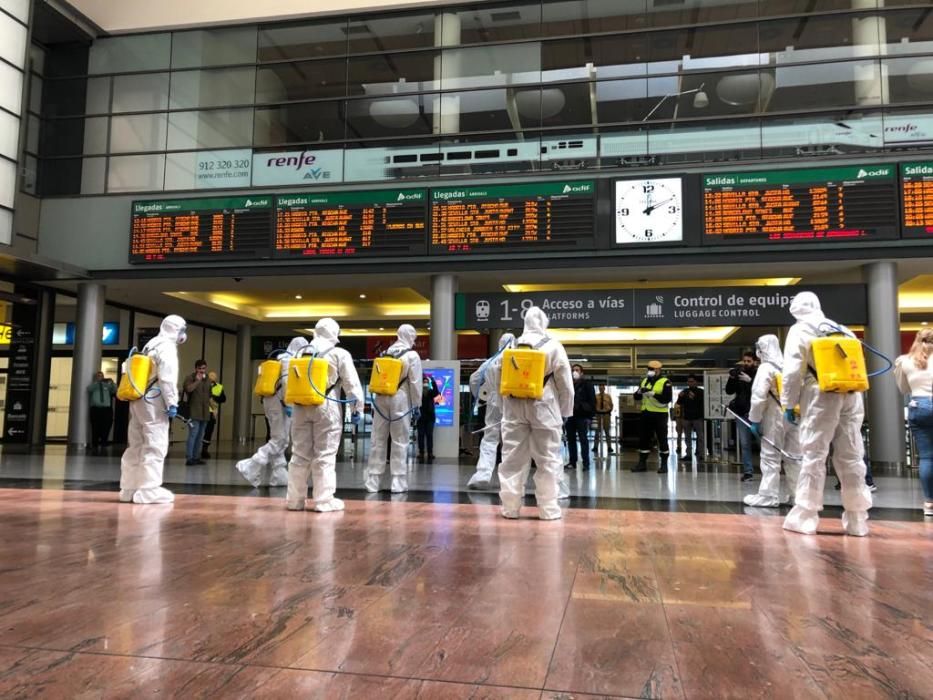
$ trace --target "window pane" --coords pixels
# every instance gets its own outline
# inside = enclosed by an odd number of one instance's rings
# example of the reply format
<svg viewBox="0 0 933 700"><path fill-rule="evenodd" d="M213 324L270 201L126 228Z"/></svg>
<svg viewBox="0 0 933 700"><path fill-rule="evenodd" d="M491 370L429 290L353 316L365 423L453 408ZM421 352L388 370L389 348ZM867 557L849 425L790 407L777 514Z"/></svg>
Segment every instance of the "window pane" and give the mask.
<svg viewBox="0 0 933 700"><path fill-rule="evenodd" d="M171 109L222 106L236 104L249 104L253 102L255 79L255 67L215 70L174 72L171 79Z"/></svg>
<svg viewBox="0 0 933 700"><path fill-rule="evenodd" d="M345 20L304 23L285 26L268 27L259 29L259 62L281 61L292 59L337 56L345 56L347 48L347 24Z"/></svg>
<svg viewBox="0 0 933 700"><path fill-rule="evenodd" d="M540 3L522 4L509 3L501 5L482 5L448 12L438 9L440 25L435 24L435 46L447 46L537 38L540 34L541 12Z"/></svg>
<svg viewBox="0 0 933 700"><path fill-rule="evenodd" d="M172 39L172 69L183 68L254 63L256 59L256 27L241 27L175 32Z"/></svg>
<svg viewBox="0 0 933 700"><path fill-rule="evenodd" d="M30 87L29 104L28 109L38 115L41 111L43 85L43 81L41 77L33 74L34 75L30 75Z"/></svg>
<svg viewBox="0 0 933 700"><path fill-rule="evenodd" d="M437 89L434 81L435 71L435 61L439 54L435 52L418 52L409 54L379 55L350 58L348 69L348 95L360 95L383 94L396 91L401 92Z"/></svg>
<svg viewBox="0 0 933 700"><path fill-rule="evenodd" d="M59 119L43 121L40 133L40 156L80 155L83 151L84 139L84 119L77 118Z"/></svg>
<svg viewBox="0 0 933 700"><path fill-rule="evenodd" d="M767 16L792 15L799 14L809 14L817 12L827 12L837 10L850 10L855 4L854 0L820 0L816 3L811 0L760 0L760 16ZM858 0L860 8L865 9L873 8L879 4L877 0Z"/></svg>
<svg viewBox="0 0 933 700"><path fill-rule="evenodd" d="M0 13L0 57L9 62L19 67L26 66L26 39L27 31L25 26L4 14Z"/></svg>
<svg viewBox="0 0 933 700"><path fill-rule="evenodd" d="M928 9L885 13L885 30L888 44L887 53L892 54L905 54L928 53L933 52L933 13Z"/></svg>
<svg viewBox="0 0 933 700"><path fill-rule="evenodd" d="M404 49L427 48L435 46L435 16L431 13L419 12L415 13L399 14L374 19L362 16L351 18L347 32L349 39L349 53L387 52Z"/></svg>
<svg viewBox="0 0 933 700"><path fill-rule="evenodd" d="M4 10L25 23L28 21L29 15L29 0L0 0L0 8L3 8Z"/></svg>
<svg viewBox="0 0 933 700"><path fill-rule="evenodd" d="M82 164L82 159L78 158L71 159L39 160L38 192L42 195L81 194Z"/></svg>
<svg viewBox="0 0 933 700"><path fill-rule="evenodd" d="M771 0L717 0L713 2L650 2L647 17L648 24L656 27L685 25L757 18L760 6L776 4ZM825 0L804 0L808 4L821 7Z"/></svg>
<svg viewBox="0 0 933 700"><path fill-rule="evenodd" d="M83 152L86 154L107 154L108 133L107 135L109 117L96 117L84 119L84 145Z"/></svg>
<svg viewBox="0 0 933 700"><path fill-rule="evenodd" d="M805 111L813 108L859 106L882 104L880 67L877 61L857 61L847 63L823 64L795 67L782 67L773 72L762 72L761 86L763 103L768 111ZM746 97L750 97L743 87L733 86L727 89L721 81L716 89L717 94L731 93L736 100L740 99L739 92ZM773 91L773 95L768 99L768 93Z"/></svg>
<svg viewBox="0 0 933 700"><path fill-rule="evenodd" d="M162 189L164 176L164 165L165 157L162 153L158 155L145 155L114 157L109 159L109 169L107 181L107 192L144 191L157 191Z"/></svg>
<svg viewBox="0 0 933 700"><path fill-rule="evenodd" d="M173 153L166 155L165 190L242 187L249 187L251 183L250 176L252 161L252 151L248 149ZM205 170L204 165L217 165L220 169Z"/></svg>
<svg viewBox="0 0 933 700"><path fill-rule="evenodd" d="M347 102L347 139L429 135L433 133L433 120L432 108L434 99L434 95L399 95L380 99L355 100Z"/></svg>
<svg viewBox="0 0 933 700"><path fill-rule="evenodd" d="M547 2L543 4L542 34L546 36L565 36L641 29L647 25L647 0L571 0L560 2Z"/></svg>
<svg viewBox="0 0 933 700"><path fill-rule="evenodd" d="M886 101L892 103L912 103L933 101L933 58L903 58L899 59L891 59L884 61L888 78L888 93Z"/></svg>
<svg viewBox="0 0 933 700"><path fill-rule="evenodd" d="M440 147L434 140L400 139L374 142L356 142L349 144L344 153L344 180L358 182L425 177L438 177L439 171Z"/></svg>
<svg viewBox="0 0 933 700"><path fill-rule="evenodd" d="M240 109L236 110L215 110L196 112L179 112L170 114L168 146L169 150L179 150L249 146L251 141L253 116L252 109Z"/></svg>
<svg viewBox="0 0 933 700"><path fill-rule="evenodd" d="M145 114L128 116L114 116L111 120L110 153L117 153L149 151L165 151L166 137L166 114Z"/></svg>
<svg viewBox="0 0 933 700"><path fill-rule="evenodd" d="M445 50L440 59L441 90L446 90L541 82L541 62L538 44L522 44Z"/></svg>
<svg viewBox="0 0 933 700"><path fill-rule="evenodd" d="M862 56L877 55L879 51L879 22L883 21L876 15L830 15L798 18L761 23L759 29L761 52L773 54L772 61L778 64L839 59Z"/></svg>
<svg viewBox="0 0 933 700"><path fill-rule="evenodd" d="M744 119L740 121L711 122L699 124L691 123L648 126L648 154L654 157L654 162L661 164L677 164L681 163L757 159L761 157L761 137L759 124L757 120Z"/></svg>
<svg viewBox="0 0 933 700"><path fill-rule="evenodd" d="M30 194L36 195L38 191L37 187L38 183L38 160L34 157L27 155L24 160L22 172L21 186L24 191Z"/></svg>
<svg viewBox="0 0 933 700"><path fill-rule="evenodd" d="M461 132L490 131L504 131L516 128L509 116L508 107L509 91L505 89L463 92L429 96L427 106L437 127L436 134L453 134ZM539 120L539 90L535 88L517 94L518 114L524 125L526 118L535 123ZM526 111L526 107L530 107L530 115ZM522 96L531 95L528 99Z"/></svg>
<svg viewBox="0 0 933 700"><path fill-rule="evenodd" d="M110 112L111 88L111 77L104 78L90 78L87 82L87 100L85 109L85 113L90 114L106 114Z"/></svg>
<svg viewBox="0 0 933 700"><path fill-rule="evenodd" d="M346 59L328 60L275 64L259 68L256 81L257 87L256 103L282 102L331 97L343 97L346 93Z"/></svg>
<svg viewBox="0 0 933 700"><path fill-rule="evenodd" d="M770 118L762 120L762 148L764 157L781 156L803 157L816 153L837 154L879 151L883 148L883 127L881 114L875 113L861 113L848 110L844 112L825 113L812 116L798 115L791 117Z"/></svg>
<svg viewBox="0 0 933 700"><path fill-rule="evenodd" d="M314 143L324 141L338 141L344 138L344 123L342 113L343 102L319 102L288 105L279 107L261 108L256 109L255 121L254 144L261 147L291 143Z"/></svg>
<svg viewBox="0 0 933 700"><path fill-rule="evenodd" d="M26 150L31 153L38 154L39 150L40 120L37 116L30 114L27 117Z"/></svg>
<svg viewBox="0 0 933 700"><path fill-rule="evenodd" d="M99 39L94 42L90 49L88 72L92 74L113 73L152 70L165 70L169 69L171 35L167 33L160 34L141 34Z"/></svg>
<svg viewBox="0 0 933 700"><path fill-rule="evenodd" d="M113 96L112 113L163 110L167 108L168 100L169 77L168 73L157 73L127 76L114 76L113 81Z"/></svg>
<svg viewBox="0 0 933 700"><path fill-rule="evenodd" d="M640 122L646 119L660 98L655 97L649 98L648 93L648 81L643 79L620 81L603 81L595 84L597 103L597 114L599 123L628 122Z"/></svg>
<svg viewBox="0 0 933 700"><path fill-rule="evenodd" d="M5 112L0 111L0 155L13 160L17 160L18 142L19 138L20 120L16 117ZM27 130L30 143L34 137L36 140L36 149L29 149L36 153L38 144L37 142L38 134L33 137L33 132L38 132L38 119L33 116L29 116Z"/></svg>
<svg viewBox="0 0 933 700"><path fill-rule="evenodd" d="M17 167L16 163L4 159L0 159L0 206L12 209L16 192Z"/></svg>
<svg viewBox="0 0 933 700"><path fill-rule="evenodd" d="M83 158L82 163L81 194L100 194L105 192L106 158Z"/></svg>

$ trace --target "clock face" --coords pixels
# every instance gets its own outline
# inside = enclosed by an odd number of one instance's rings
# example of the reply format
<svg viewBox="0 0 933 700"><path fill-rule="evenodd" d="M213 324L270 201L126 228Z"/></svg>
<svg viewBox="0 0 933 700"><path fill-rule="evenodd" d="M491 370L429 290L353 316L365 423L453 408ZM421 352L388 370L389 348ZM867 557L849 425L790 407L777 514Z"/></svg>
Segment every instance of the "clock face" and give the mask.
<svg viewBox="0 0 933 700"><path fill-rule="evenodd" d="M615 202L616 239L617 244L683 241L683 217L682 184L681 178L655 178L616 181Z"/></svg>

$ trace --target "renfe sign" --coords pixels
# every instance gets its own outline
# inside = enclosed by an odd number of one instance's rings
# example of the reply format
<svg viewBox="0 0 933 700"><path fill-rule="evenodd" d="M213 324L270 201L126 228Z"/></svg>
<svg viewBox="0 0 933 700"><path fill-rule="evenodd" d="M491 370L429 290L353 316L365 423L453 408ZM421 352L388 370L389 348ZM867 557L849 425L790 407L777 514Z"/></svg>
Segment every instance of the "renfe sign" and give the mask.
<svg viewBox="0 0 933 700"><path fill-rule="evenodd" d="M253 155L252 182L254 186L280 185L298 185L338 183L343 181L343 150L307 150L303 151L269 152L258 152Z"/></svg>
<svg viewBox="0 0 933 700"><path fill-rule="evenodd" d="M460 294L456 296L456 329L461 330L510 329L521 328L525 309L537 305L548 314L551 326L557 328L625 328L707 326L787 326L793 323L788 308L793 297L801 291L812 291L819 296L827 316L841 323L861 324L867 321L866 291L864 285L807 285L783 287L765 286L665 289L592 290L518 293Z"/></svg>

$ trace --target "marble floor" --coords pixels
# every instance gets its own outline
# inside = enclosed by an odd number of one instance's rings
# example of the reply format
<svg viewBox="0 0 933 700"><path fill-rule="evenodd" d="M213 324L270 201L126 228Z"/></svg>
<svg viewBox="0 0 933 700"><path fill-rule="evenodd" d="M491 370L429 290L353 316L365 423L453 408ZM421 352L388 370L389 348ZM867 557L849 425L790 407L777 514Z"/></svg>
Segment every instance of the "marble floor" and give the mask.
<svg viewBox="0 0 933 700"><path fill-rule="evenodd" d="M669 474L643 473L634 474L629 470L638 457L631 449L622 455L602 455L589 471L567 471L567 481L571 494L570 507L728 513L764 516L780 515L783 511L749 508L741 503L744 496L758 491L760 475L748 483L739 481L740 466L729 463L678 463L672 456ZM21 452L0 447L0 486L55 487L112 490L117 488L121 448L115 447L100 455L72 452L61 445L50 445L39 451ZM178 493L284 497L284 489L252 489L234 468L236 461L252 454L252 448L222 442L204 466L185 467L182 444L174 444L166 464L165 483ZM409 462L411 491L407 500L485 504L498 503L496 482L488 493L468 490L466 485L475 468L475 458L439 459L429 464L416 461L413 454ZM922 519L922 494L916 472L908 469L876 475L873 518ZM365 462L354 458L348 441L347 457L338 462L337 474L340 496L352 499L370 498L362 489ZM827 482L825 501L832 508L840 506L840 496L831 477Z"/></svg>
<svg viewBox="0 0 933 700"><path fill-rule="evenodd" d="M520 521L503 520L494 505L351 500L342 514L287 513L278 499L180 494L173 506L118 504L112 492L44 488L0 488L0 698L285 698L589 698L929 698L933 692L933 522L874 521L869 538L843 537L837 518L824 518L819 536L787 534L778 518L638 510L568 509L562 521L540 522L529 507Z"/></svg>

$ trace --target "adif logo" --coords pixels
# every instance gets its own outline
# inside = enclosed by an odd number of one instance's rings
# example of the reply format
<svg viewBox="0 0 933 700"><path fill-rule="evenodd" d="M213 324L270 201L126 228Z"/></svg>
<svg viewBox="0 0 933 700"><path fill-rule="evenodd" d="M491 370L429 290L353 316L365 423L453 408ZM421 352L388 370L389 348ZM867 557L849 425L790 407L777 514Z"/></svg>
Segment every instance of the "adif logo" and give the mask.
<svg viewBox="0 0 933 700"><path fill-rule="evenodd" d="M255 200L247 199L245 203L245 208L254 207L262 207L269 206L269 200L265 199Z"/></svg>
<svg viewBox="0 0 933 700"><path fill-rule="evenodd" d="M252 200L248 199L247 198L245 205L247 207L253 206L253 204Z"/></svg>
<svg viewBox="0 0 933 700"><path fill-rule="evenodd" d="M407 201L421 201L423 198L423 192L416 192L408 193L400 192L396 201L400 202Z"/></svg>
<svg viewBox="0 0 933 700"><path fill-rule="evenodd" d="M588 183L574 185L566 184L563 188L562 193L565 194L573 193L580 194L585 194L591 192L592 185Z"/></svg>
<svg viewBox="0 0 933 700"><path fill-rule="evenodd" d="M563 193L566 193L564 194L571 192L571 188L570 185L565 185L563 189Z"/></svg>
<svg viewBox="0 0 933 700"><path fill-rule="evenodd" d="M890 168L879 168L879 169L868 171L864 169L859 169L857 174L857 178L872 177L882 176L886 176L890 174Z"/></svg>

